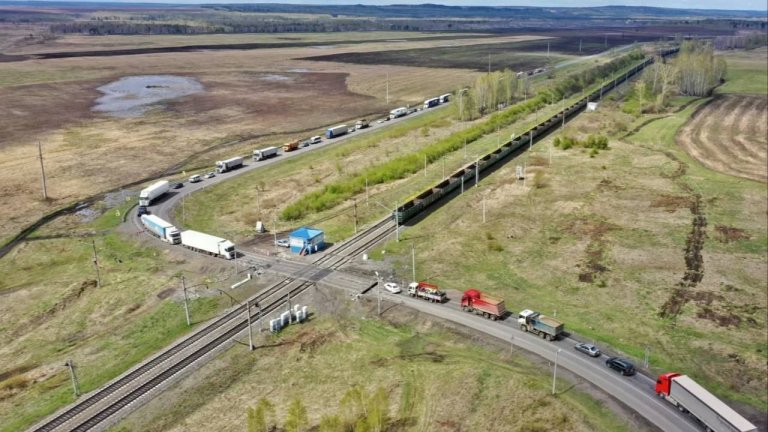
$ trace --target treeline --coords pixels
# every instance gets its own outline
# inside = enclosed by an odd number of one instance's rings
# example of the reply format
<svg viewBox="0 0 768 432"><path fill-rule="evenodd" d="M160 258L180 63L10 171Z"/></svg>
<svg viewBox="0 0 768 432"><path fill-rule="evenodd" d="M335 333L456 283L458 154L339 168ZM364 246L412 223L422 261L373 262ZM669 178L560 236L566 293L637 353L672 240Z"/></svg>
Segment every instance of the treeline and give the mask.
<svg viewBox="0 0 768 432"><path fill-rule="evenodd" d="M768 45L768 34L764 32L747 32L732 36L717 36L714 40L714 46L716 50L739 49L745 49L749 50Z"/></svg>
<svg viewBox="0 0 768 432"><path fill-rule="evenodd" d="M707 41L691 40L683 43L676 60L677 66L680 72L679 77L679 87L681 95L696 96L708 96L716 85L720 84L726 74L726 62L722 57L714 55L714 49L711 43Z"/></svg>
<svg viewBox="0 0 768 432"><path fill-rule="evenodd" d="M492 114L485 121L446 137L424 147L419 151L394 158L380 165L368 167L359 172L345 176L316 190L304 194L295 202L287 206L281 213L283 220L298 220L308 215L331 209L365 190L366 186L373 186L405 178L423 169L425 158L428 163L434 163L447 154L461 149L464 145L475 141L504 127L511 125L525 116L538 110L548 103L559 101L563 97L586 88L573 88L573 82L581 83L587 86L593 84L601 79L608 79L613 72L621 70L643 57L637 53L631 53L604 65L594 68L605 75L587 71L578 74L574 81L564 80L567 84L556 84L534 96ZM475 90L469 89L459 94L474 98ZM462 98L455 98L453 104L458 105Z"/></svg>
<svg viewBox="0 0 768 432"><path fill-rule="evenodd" d="M390 25L385 25L373 22L364 22L352 20L335 20L333 21L265 21L254 23L228 23L224 24L204 23L162 23L123 21L78 21L50 25L50 31L54 33L72 33L94 35L117 35L152 34L161 35L180 34L184 35L201 34L258 33L309 33L387 30L401 30ZM402 30L411 30L410 26L406 24Z"/></svg>
<svg viewBox="0 0 768 432"><path fill-rule="evenodd" d="M246 412L247 432L271 432L275 431L296 432L303 432L311 430L321 432L380 432L385 431L392 421L389 415L390 397L383 387L378 387L372 394L360 385L350 388L340 400L338 412L331 414L324 414L317 426L310 426L306 408L298 397L291 401L284 416L284 420L280 423L273 403L263 398L259 400L255 407L248 408ZM281 429L279 423L283 424Z"/></svg>
<svg viewBox="0 0 768 432"><path fill-rule="evenodd" d="M478 78L472 87L457 90L454 104L457 118L461 120L472 120L510 104L516 100L533 98L529 77L526 73L516 73L508 70L501 72L495 72L483 75ZM581 91L623 69L643 59L644 55L638 49L626 55L599 66L577 73L572 74L539 91L538 95L544 103L553 103Z"/></svg>

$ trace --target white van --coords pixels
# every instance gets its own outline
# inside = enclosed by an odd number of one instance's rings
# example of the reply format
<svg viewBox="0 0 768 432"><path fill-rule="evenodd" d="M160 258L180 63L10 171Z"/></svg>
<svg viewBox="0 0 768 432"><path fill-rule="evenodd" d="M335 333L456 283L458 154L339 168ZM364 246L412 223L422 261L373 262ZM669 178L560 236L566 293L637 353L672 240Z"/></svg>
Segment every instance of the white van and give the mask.
<svg viewBox="0 0 768 432"><path fill-rule="evenodd" d="M200 175L194 175L190 177L189 180L190 183L196 183L202 181L202 179Z"/></svg>

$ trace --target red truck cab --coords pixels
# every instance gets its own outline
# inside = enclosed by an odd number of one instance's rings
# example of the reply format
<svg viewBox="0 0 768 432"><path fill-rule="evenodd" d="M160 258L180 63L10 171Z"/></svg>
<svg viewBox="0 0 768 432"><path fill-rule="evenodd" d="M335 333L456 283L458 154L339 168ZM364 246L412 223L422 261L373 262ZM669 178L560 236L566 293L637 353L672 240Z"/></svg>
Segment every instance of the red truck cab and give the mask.
<svg viewBox="0 0 768 432"><path fill-rule="evenodd" d="M655 391L657 395L669 396L672 380L674 378L682 374L676 373L666 373L660 375L657 379L655 387Z"/></svg>

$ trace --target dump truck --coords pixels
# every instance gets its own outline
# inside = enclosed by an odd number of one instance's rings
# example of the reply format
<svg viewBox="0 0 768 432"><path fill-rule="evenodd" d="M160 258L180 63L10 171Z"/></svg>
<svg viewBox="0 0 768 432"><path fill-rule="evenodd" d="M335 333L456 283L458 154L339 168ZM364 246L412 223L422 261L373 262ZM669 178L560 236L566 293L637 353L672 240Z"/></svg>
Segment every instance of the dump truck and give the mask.
<svg viewBox="0 0 768 432"><path fill-rule="evenodd" d="M276 156L278 153L278 147L266 147L268 148L253 150L253 161L259 161L267 159Z"/></svg>
<svg viewBox="0 0 768 432"><path fill-rule="evenodd" d="M170 190L170 184L167 180L163 180L157 182L142 190L139 195L139 206L146 207L150 205L153 200L161 196L166 193Z"/></svg>
<svg viewBox="0 0 768 432"><path fill-rule="evenodd" d="M325 134L327 138L331 139L345 134L348 133L349 128L347 125L343 124L342 125L338 125L327 129Z"/></svg>
<svg viewBox="0 0 768 432"><path fill-rule="evenodd" d="M222 173L237 169L243 166L243 157L236 157L221 161L216 161L216 170L220 173Z"/></svg>
<svg viewBox="0 0 768 432"><path fill-rule="evenodd" d="M290 152L298 149L300 144L300 140L295 140L290 142L286 143L282 146L282 151L285 152Z"/></svg>
<svg viewBox="0 0 768 432"><path fill-rule="evenodd" d="M141 216L141 223L153 234L162 240L172 244L177 244L181 242L180 233L176 227L164 220L154 215L145 214Z"/></svg>
<svg viewBox="0 0 768 432"><path fill-rule="evenodd" d="M666 373L659 376L656 382L655 390L657 394L677 407L680 411L688 413L705 426L706 430L717 432L757 432L757 427L689 377L678 373Z"/></svg>
<svg viewBox="0 0 768 432"><path fill-rule="evenodd" d="M366 119L361 119L356 122L355 127L356 130L364 129L369 127L369 121Z"/></svg>
<svg viewBox="0 0 768 432"><path fill-rule="evenodd" d="M481 315L488 319L497 320L503 318L506 312L504 300L486 294L476 289L467 289L464 293L461 300L461 306L464 311Z"/></svg>
<svg viewBox="0 0 768 432"><path fill-rule="evenodd" d="M526 309L519 313L518 320L521 330L535 334L549 341L555 340L564 330L564 324L558 320L548 317L542 315L538 312Z"/></svg>
<svg viewBox="0 0 768 432"><path fill-rule="evenodd" d="M232 259L236 257L235 253L234 244L228 240L204 233L191 230L186 230L181 233L181 244L189 249L215 256L221 257L227 259Z"/></svg>
<svg viewBox="0 0 768 432"><path fill-rule="evenodd" d="M414 282L409 285L408 292L411 297L420 298L433 302L443 303L446 299L446 295L444 291L439 290L438 286L423 282Z"/></svg>

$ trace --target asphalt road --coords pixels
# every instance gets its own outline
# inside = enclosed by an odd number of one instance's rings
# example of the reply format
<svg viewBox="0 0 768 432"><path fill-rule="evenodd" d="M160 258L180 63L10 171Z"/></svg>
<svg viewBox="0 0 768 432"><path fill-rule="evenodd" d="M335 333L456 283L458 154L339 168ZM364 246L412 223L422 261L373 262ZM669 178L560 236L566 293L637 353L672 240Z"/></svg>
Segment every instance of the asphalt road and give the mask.
<svg viewBox="0 0 768 432"><path fill-rule="evenodd" d="M176 222L172 216L173 208L180 204L183 197L202 189L214 185L259 168L266 166L313 151L345 141L351 138L369 133L423 114L430 111L444 109L451 104L449 102L432 108L415 112L409 115L381 123L376 119L372 120L368 128L349 133L338 138L328 139L324 137L321 143L298 149L284 154L280 149L278 156L262 161L254 162L250 154L244 156L244 166L240 169L217 175L213 178L204 180L198 183L190 183L185 179L183 188L172 190L148 208L151 213L172 223ZM189 175L206 173L188 172ZM179 223L175 223L176 227L182 228ZM213 165L209 171L216 171ZM137 219L134 215L133 220Z"/></svg>
<svg viewBox="0 0 768 432"><path fill-rule="evenodd" d="M388 300L453 322L495 337L554 362L557 350L558 368L564 368L590 382L633 410L664 432L701 432L702 430L690 417L683 415L668 402L656 396L654 390L655 383L653 379L639 373L630 377L625 377L605 366L606 355L594 359L575 350L576 341L568 338L550 342L520 330L514 316L509 316L503 321L491 321L476 315L462 311L455 301L444 304L431 303L424 300L411 298L406 293L396 294L385 293L382 289L382 297Z"/></svg>

